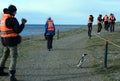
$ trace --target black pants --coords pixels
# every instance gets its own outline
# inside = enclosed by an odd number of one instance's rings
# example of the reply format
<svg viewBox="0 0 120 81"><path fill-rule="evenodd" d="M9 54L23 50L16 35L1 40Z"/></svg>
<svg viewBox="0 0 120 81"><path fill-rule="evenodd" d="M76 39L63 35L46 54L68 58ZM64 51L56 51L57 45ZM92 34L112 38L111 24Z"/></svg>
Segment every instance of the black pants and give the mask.
<svg viewBox="0 0 120 81"><path fill-rule="evenodd" d="M53 36L54 35L47 35L47 47L48 49L52 49Z"/></svg>
<svg viewBox="0 0 120 81"><path fill-rule="evenodd" d="M104 29L108 31L108 21L105 21L104 24Z"/></svg>
<svg viewBox="0 0 120 81"><path fill-rule="evenodd" d="M88 36L91 37L92 29L92 23L88 23Z"/></svg>
<svg viewBox="0 0 120 81"><path fill-rule="evenodd" d="M98 34L100 31L101 33L102 25L100 22L98 25L98 32L97 30Z"/></svg>
<svg viewBox="0 0 120 81"><path fill-rule="evenodd" d="M115 22L111 22L110 25L110 32L114 32L114 28Z"/></svg>

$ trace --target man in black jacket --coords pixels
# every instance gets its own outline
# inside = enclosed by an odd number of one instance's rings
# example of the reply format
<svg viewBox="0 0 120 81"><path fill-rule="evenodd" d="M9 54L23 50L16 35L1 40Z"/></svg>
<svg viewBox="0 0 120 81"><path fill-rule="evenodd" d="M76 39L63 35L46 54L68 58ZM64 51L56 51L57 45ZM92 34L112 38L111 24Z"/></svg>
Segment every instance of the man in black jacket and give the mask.
<svg viewBox="0 0 120 81"><path fill-rule="evenodd" d="M10 54L10 59L11 57L10 61L9 70L10 81L17 81L17 79L15 77L16 70L17 56L17 46L20 42L20 38L19 33L21 33L24 28L24 26L27 20L23 18L21 21L22 21L22 24L19 25L19 23L17 19L16 20L15 15L17 10L16 6L12 5L11 4L8 8L9 14L7 13L8 14L3 14L2 17L1 21L3 21L4 23L1 22L0 24L1 36L1 40L3 47L3 54L0 60L0 76L6 76L7 74L8 73L4 72L4 69L6 61Z"/></svg>

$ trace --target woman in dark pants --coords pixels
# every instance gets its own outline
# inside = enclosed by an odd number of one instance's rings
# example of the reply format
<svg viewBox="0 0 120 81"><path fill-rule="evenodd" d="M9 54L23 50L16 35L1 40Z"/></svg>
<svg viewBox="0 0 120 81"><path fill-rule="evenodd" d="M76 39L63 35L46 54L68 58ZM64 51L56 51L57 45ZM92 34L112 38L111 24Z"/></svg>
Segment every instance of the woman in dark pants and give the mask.
<svg viewBox="0 0 120 81"><path fill-rule="evenodd" d="M52 49L53 36L54 35L47 35L47 47L49 51Z"/></svg>
<svg viewBox="0 0 120 81"><path fill-rule="evenodd" d="M116 19L114 15L114 14L111 13L110 16L110 22L111 20L110 25L110 32L114 32L114 28Z"/></svg>
<svg viewBox="0 0 120 81"><path fill-rule="evenodd" d="M88 34L89 38L91 38L92 28L93 18L95 18L91 15L89 15L88 22Z"/></svg>
<svg viewBox="0 0 120 81"><path fill-rule="evenodd" d="M102 24L103 20L102 19L102 15L100 14L97 19L98 23L98 28L97 33L100 34L102 28Z"/></svg>
<svg viewBox="0 0 120 81"><path fill-rule="evenodd" d="M55 26L53 20L51 18L50 16L46 22L45 27L45 34L47 38L47 49L50 51L52 48L53 38L55 34Z"/></svg>

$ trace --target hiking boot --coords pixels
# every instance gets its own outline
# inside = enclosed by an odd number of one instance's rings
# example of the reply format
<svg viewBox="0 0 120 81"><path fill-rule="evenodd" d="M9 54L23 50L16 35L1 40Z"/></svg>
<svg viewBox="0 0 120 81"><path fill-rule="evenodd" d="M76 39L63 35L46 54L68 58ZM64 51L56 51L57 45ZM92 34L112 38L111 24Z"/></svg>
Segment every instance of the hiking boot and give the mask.
<svg viewBox="0 0 120 81"><path fill-rule="evenodd" d="M6 72L4 72L4 67L0 67L0 76L8 76L8 73Z"/></svg>
<svg viewBox="0 0 120 81"><path fill-rule="evenodd" d="M14 77L16 76L11 76L10 79L10 81L19 81Z"/></svg>
<svg viewBox="0 0 120 81"><path fill-rule="evenodd" d="M15 77L16 70L15 72L15 70L11 70L9 73L10 79L10 81L18 81Z"/></svg>

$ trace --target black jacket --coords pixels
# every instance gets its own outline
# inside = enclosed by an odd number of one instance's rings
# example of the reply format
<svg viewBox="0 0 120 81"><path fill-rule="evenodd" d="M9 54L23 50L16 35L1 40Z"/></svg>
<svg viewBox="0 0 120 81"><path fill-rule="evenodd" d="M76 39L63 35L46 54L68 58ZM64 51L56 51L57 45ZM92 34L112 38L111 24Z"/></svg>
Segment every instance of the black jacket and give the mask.
<svg viewBox="0 0 120 81"><path fill-rule="evenodd" d="M18 33L17 34L21 33L24 28L24 24L19 25L19 23L17 19L15 18L8 18L6 21L6 26L9 28L13 28L14 32ZM19 39L19 35L15 37L3 38L1 38L2 44L5 46L17 46L18 43L19 45L20 40Z"/></svg>

